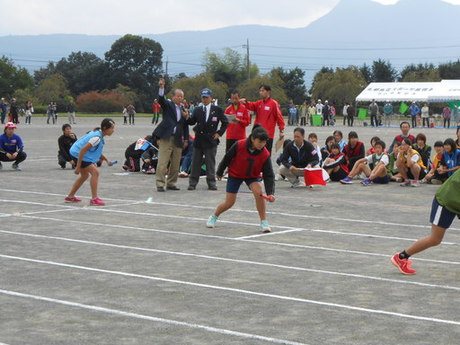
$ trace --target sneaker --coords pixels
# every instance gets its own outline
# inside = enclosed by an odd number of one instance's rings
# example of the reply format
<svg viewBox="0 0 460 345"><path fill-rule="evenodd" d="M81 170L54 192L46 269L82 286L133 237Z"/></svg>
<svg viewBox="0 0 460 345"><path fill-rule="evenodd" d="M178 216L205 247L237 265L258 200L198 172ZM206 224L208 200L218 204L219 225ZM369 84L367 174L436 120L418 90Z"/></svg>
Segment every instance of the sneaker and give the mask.
<svg viewBox="0 0 460 345"><path fill-rule="evenodd" d="M90 205L93 206L104 206L105 204L105 202L101 199L97 197L98 198L92 199L90 201Z"/></svg>
<svg viewBox="0 0 460 345"><path fill-rule="evenodd" d="M212 215L208 218L208 219L206 224L207 228L214 228L217 221L218 220L218 216Z"/></svg>
<svg viewBox="0 0 460 345"><path fill-rule="evenodd" d="M395 267L396 266L400 271L400 272L406 275L412 275L416 274L416 271L411 268L411 265L412 261L407 259L400 259L399 257L399 253L396 253L391 259L391 261Z"/></svg>
<svg viewBox="0 0 460 345"><path fill-rule="evenodd" d="M294 182L293 184L292 182L291 188L296 188L301 186L301 183L299 179L297 178Z"/></svg>
<svg viewBox="0 0 460 345"><path fill-rule="evenodd" d="M150 174L148 175L152 174L155 174L155 169L153 168L149 168L148 170L147 168L146 174Z"/></svg>
<svg viewBox="0 0 460 345"><path fill-rule="evenodd" d="M271 229L267 220L262 220L260 224L261 229L262 227L262 232L265 233L267 233L271 231Z"/></svg>
<svg viewBox="0 0 460 345"><path fill-rule="evenodd" d="M13 162L12 167L13 169L19 171L21 171L22 170L19 165L20 164L14 163Z"/></svg>
<svg viewBox="0 0 460 345"><path fill-rule="evenodd" d="M346 184L352 184L353 179L352 178L347 176L348 177L346 177L338 182L341 182L339 183Z"/></svg>
<svg viewBox="0 0 460 345"><path fill-rule="evenodd" d="M81 202L82 200L74 196L75 197L67 197L65 198L65 202L73 203L77 202Z"/></svg>
<svg viewBox="0 0 460 345"><path fill-rule="evenodd" d="M188 173L184 171L181 171L178 176L181 178L185 178L188 177Z"/></svg>
<svg viewBox="0 0 460 345"><path fill-rule="evenodd" d="M412 180L411 183L411 187L418 187L420 186L420 182L417 180Z"/></svg>
<svg viewBox="0 0 460 345"><path fill-rule="evenodd" d="M368 178L362 181L361 182L362 185L364 186L368 186L374 183Z"/></svg>
<svg viewBox="0 0 460 345"><path fill-rule="evenodd" d="M411 185L411 181L410 180L407 180L403 181L400 185L400 186L407 187Z"/></svg>
<svg viewBox="0 0 460 345"><path fill-rule="evenodd" d="M421 180L420 179L420 184L427 184L429 181L424 178Z"/></svg>

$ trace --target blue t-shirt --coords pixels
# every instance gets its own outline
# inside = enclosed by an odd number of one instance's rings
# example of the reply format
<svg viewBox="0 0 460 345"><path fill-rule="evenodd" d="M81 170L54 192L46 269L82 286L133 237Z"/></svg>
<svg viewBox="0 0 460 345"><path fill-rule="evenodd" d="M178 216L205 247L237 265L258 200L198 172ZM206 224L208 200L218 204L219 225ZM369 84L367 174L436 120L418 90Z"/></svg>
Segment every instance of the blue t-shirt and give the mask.
<svg viewBox="0 0 460 345"><path fill-rule="evenodd" d="M91 141L92 147L88 150L85 153L82 160L86 162L97 163L101 157L104 144L105 143L101 131L97 130L98 131L93 131L88 133L84 136L79 139L72 145L70 149L70 153L73 157L78 158L82 148ZM90 139L95 138L92 140Z"/></svg>
<svg viewBox="0 0 460 345"><path fill-rule="evenodd" d="M6 152L9 153L14 153L23 148L23 143L20 137L16 134L14 134L10 137L9 137L4 133L4 134L0 135L0 148Z"/></svg>

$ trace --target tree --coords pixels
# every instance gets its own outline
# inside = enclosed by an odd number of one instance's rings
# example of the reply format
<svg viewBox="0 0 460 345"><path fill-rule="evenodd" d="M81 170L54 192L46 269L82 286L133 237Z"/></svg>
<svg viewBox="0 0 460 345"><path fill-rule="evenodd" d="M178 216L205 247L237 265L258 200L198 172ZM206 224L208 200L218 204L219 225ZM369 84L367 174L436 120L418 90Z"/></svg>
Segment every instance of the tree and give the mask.
<svg viewBox="0 0 460 345"><path fill-rule="evenodd" d="M0 58L0 95L4 96L11 97L16 89L22 89L31 88L33 85L33 81L32 77L25 68L16 67L13 62L9 59L4 56Z"/></svg>
<svg viewBox="0 0 460 345"><path fill-rule="evenodd" d="M313 94L313 90L315 90L316 86L317 83L323 79L329 74L333 74L334 72L334 70L332 68L326 67L323 66L315 75L312 82L312 85L309 91L310 94Z"/></svg>
<svg viewBox="0 0 460 345"><path fill-rule="evenodd" d="M432 64L420 64L416 65L412 64L406 66L401 72L400 81L407 82L436 82L441 80L439 69Z"/></svg>
<svg viewBox="0 0 460 345"><path fill-rule="evenodd" d="M268 75L259 76L245 81L237 87L242 97L246 98L251 101L255 100L260 99L259 90L261 84L269 84L272 90L271 94L272 98L276 100L281 104L286 104L290 101L284 89L284 83L279 76L267 74Z"/></svg>
<svg viewBox="0 0 460 345"><path fill-rule="evenodd" d="M371 78L373 82L394 82L397 78L398 74L396 70L391 64L390 62L380 59L376 61L373 61Z"/></svg>
<svg viewBox="0 0 460 345"><path fill-rule="evenodd" d="M278 76L283 82L283 88L288 98L296 104L302 104L305 99L307 91L305 85L304 79L305 73L304 71L297 67L293 69L289 70L285 70L281 67L271 69L273 70L269 73L273 76Z"/></svg>
<svg viewBox="0 0 460 345"><path fill-rule="evenodd" d="M227 84L230 89L234 89L242 82L247 79L247 63L244 57L236 51L229 48L226 48L223 56L213 53L208 50L205 51L204 58L204 63L206 70L206 72L213 80ZM250 77L252 78L258 75L259 71L256 65L250 63Z"/></svg>
<svg viewBox="0 0 460 345"><path fill-rule="evenodd" d="M52 75L57 73L56 68L56 63L49 61L46 67L40 69L35 71L34 74L34 85L37 86L45 79Z"/></svg>
<svg viewBox="0 0 460 345"><path fill-rule="evenodd" d="M221 82L216 82L209 76L203 73L194 77L188 78L183 78L177 81L172 85L172 89L176 89L178 88L183 90L185 97L188 101L199 102L201 99L201 90L204 88L208 88L212 90L214 99L218 99L219 104L226 104L227 97L226 97L229 91L227 85Z"/></svg>
<svg viewBox="0 0 460 345"><path fill-rule="evenodd" d="M353 102L358 94L366 87L367 83L363 76L361 70L354 66L351 66L347 68L338 68L332 73L320 73L319 71L315 77L316 82L312 91L312 96L316 99L320 98L324 100L328 99L330 104L337 106Z"/></svg>
<svg viewBox="0 0 460 345"><path fill-rule="evenodd" d="M365 63L360 67L359 66L359 70L367 84L371 83L373 80L371 68Z"/></svg>
<svg viewBox="0 0 460 345"><path fill-rule="evenodd" d="M108 65L109 75L110 75L108 87L112 88L119 83L128 86L137 92L145 108L149 106L153 96L154 89L157 85L162 69L162 57L163 49L159 43L150 39L128 34L114 42L109 51L105 53L105 60Z"/></svg>
<svg viewBox="0 0 460 345"><path fill-rule="evenodd" d="M441 79L460 79L460 60L455 61L457 62L451 62L439 65L439 74Z"/></svg>
<svg viewBox="0 0 460 345"><path fill-rule="evenodd" d="M67 83L64 77L60 74L53 74L41 81L40 85L35 89L35 96L39 99L42 104L46 104L51 101L55 101L62 105L65 103L65 99L70 93L67 87Z"/></svg>

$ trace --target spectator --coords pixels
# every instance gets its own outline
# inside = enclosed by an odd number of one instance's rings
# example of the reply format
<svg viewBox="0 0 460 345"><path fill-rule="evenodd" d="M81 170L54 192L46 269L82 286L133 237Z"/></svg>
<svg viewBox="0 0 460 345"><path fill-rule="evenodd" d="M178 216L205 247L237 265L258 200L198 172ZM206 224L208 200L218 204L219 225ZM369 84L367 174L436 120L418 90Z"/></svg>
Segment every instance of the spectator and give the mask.
<svg viewBox="0 0 460 345"><path fill-rule="evenodd" d="M123 125L127 125L128 124L127 119L128 121L128 115L127 106L124 106L122 112L123 118L124 120Z"/></svg>
<svg viewBox="0 0 460 345"><path fill-rule="evenodd" d="M329 103L328 100L326 100L323 107L322 108L322 113L323 119L322 126L325 126L327 122L327 126L331 125L330 124L331 108L328 103Z"/></svg>
<svg viewBox="0 0 460 345"><path fill-rule="evenodd" d="M344 147L343 151L348 165L348 171L352 170L355 163L357 161L365 156L365 149L364 144L360 141L356 132L352 131L348 134L348 144Z"/></svg>
<svg viewBox="0 0 460 345"><path fill-rule="evenodd" d="M402 142L396 163L398 170L401 175L403 179L401 186L407 186L418 187L420 184L419 180L423 179L427 173L426 168L423 163L422 159L418 152L412 148L411 141L406 137Z"/></svg>
<svg viewBox="0 0 460 345"><path fill-rule="evenodd" d="M239 92L235 90L231 94L231 104L225 110L225 115L234 115L235 117L229 124L226 131L226 147L225 152L227 152L233 144L242 139L246 139L246 128L250 123L250 117L248 109L244 105L240 103L240 96Z"/></svg>
<svg viewBox="0 0 460 345"><path fill-rule="evenodd" d="M384 120L384 122L385 126L390 127L391 125L391 118L393 114L394 110L393 106L390 101L387 101L383 108Z"/></svg>
<svg viewBox="0 0 460 345"><path fill-rule="evenodd" d="M129 104L126 109L129 117L129 123L130 125L134 125L134 118L136 113L135 108L132 104Z"/></svg>
<svg viewBox="0 0 460 345"><path fill-rule="evenodd" d="M449 128L450 127L451 111L450 107L446 105L443 109L442 113L443 121L443 125L445 129L447 123L447 128Z"/></svg>
<svg viewBox="0 0 460 345"><path fill-rule="evenodd" d="M323 105L321 99L318 99L318 100L315 107L316 111L316 115L321 115L322 117L323 111Z"/></svg>
<svg viewBox="0 0 460 345"><path fill-rule="evenodd" d="M377 136L375 136L371 138L370 142L370 146L371 146L366 152L366 156L370 155L376 152L374 147L376 142L382 140Z"/></svg>
<svg viewBox="0 0 460 345"><path fill-rule="evenodd" d="M58 115L57 108L57 104L56 102L52 102L52 108L55 122L57 125Z"/></svg>
<svg viewBox="0 0 460 345"><path fill-rule="evenodd" d="M76 109L74 101L71 99L68 104L67 106L68 120L70 124L76 124Z"/></svg>
<svg viewBox="0 0 460 345"><path fill-rule="evenodd" d="M3 98L1 98L0 105L0 114L1 124L4 124L7 112L8 107L7 104L6 100Z"/></svg>
<svg viewBox="0 0 460 345"><path fill-rule="evenodd" d="M340 148L338 144L334 143L331 146L331 151L330 155L326 158L324 162L323 167L329 175L331 180L336 182L341 180L347 177L349 171L347 162L344 153L340 152Z"/></svg>
<svg viewBox="0 0 460 345"><path fill-rule="evenodd" d="M280 175L282 175L286 177L292 185L293 188L301 185L299 178L304 176L304 169L316 166L319 162L319 153L311 143L305 140L305 130L300 127L294 128L294 139L283 151L281 159Z"/></svg>
<svg viewBox="0 0 460 345"><path fill-rule="evenodd" d="M318 166L321 166L322 164L322 156L321 149L318 144L318 138L316 134L317 133L310 133L308 136L308 140L314 147L317 152L319 161Z"/></svg>
<svg viewBox="0 0 460 345"><path fill-rule="evenodd" d="M55 124L55 118L54 113L55 109L52 101L48 104L47 111L47 124L50 124L50 118L52 119L52 123Z"/></svg>
<svg viewBox="0 0 460 345"><path fill-rule="evenodd" d="M152 124L156 124L158 123L161 111L161 105L159 104L157 99L155 99L152 105L153 115L152 120Z"/></svg>
<svg viewBox="0 0 460 345"><path fill-rule="evenodd" d="M421 180L422 183L429 183L437 185L442 184L448 177L447 173L439 174L438 170L441 166L441 161L443 157L444 149L444 145L442 141L436 141L434 144L434 149L436 153L433 158L432 163L432 168L427 174L424 179Z"/></svg>
<svg viewBox="0 0 460 345"><path fill-rule="evenodd" d="M443 174L447 173L448 177L452 176L456 170L460 169L460 149L456 149L456 145L454 139L449 138L444 141L444 151L440 166L438 169L439 174Z"/></svg>
<svg viewBox="0 0 460 345"><path fill-rule="evenodd" d="M10 111L10 119L14 124L18 124L19 122L19 117L18 119L19 111L19 107L15 98L13 98L11 103L10 106L9 113Z"/></svg>
<svg viewBox="0 0 460 345"><path fill-rule="evenodd" d="M417 127L417 118L420 113L420 109L416 104L415 102L412 102L412 104L409 109L410 110L410 114L413 128Z"/></svg>
<svg viewBox="0 0 460 345"><path fill-rule="evenodd" d="M316 106L313 100L310 105L308 107L308 119L309 123L313 126L313 115L316 115Z"/></svg>
<svg viewBox="0 0 460 345"><path fill-rule="evenodd" d="M346 123L348 118L348 111L349 103L345 103L345 105L344 105L342 110L343 120L343 125L345 126Z"/></svg>
<svg viewBox="0 0 460 345"><path fill-rule="evenodd" d="M307 125L308 109L308 105L307 101L304 101L300 108L300 126L305 126Z"/></svg>
<svg viewBox="0 0 460 345"><path fill-rule="evenodd" d="M277 124L279 128L279 137L280 139L284 138L284 132L285 124L278 101L271 98L271 87L265 83L259 86L259 93L262 98L261 100L254 102L249 102L244 99L241 100L250 111L254 111L256 114L254 125L259 124L266 129L269 135L269 139L265 146L271 155L275 130Z"/></svg>
<svg viewBox="0 0 460 345"><path fill-rule="evenodd" d="M410 125L408 122L404 121L400 123L400 126L401 134L396 136L393 141L388 151L389 153L393 152L393 148L396 141L397 142L402 143L403 139L408 138L411 142L412 145L415 141L415 137L413 135L409 134L410 129Z"/></svg>
<svg viewBox="0 0 460 345"><path fill-rule="evenodd" d="M426 127L429 128L429 108L427 103L424 103L423 107L421 109L422 127L425 127L425 123L426 123Z"/></svg>
<svg viewBox="0 0 460 345"><path fill-rule="evenodd" d="M70 153L70 149L73 144L77 141L76 135L72 132L72 128L70 124L64 124L62 127L63 134L58 138L58 163L64 170L68 161L73 169L75 168L77 162L73 160L73 159Z"/></svg>
<svg viewBox="0 0 460 345"><path fill-rule="evenodd" d="M153 154L157 155L157 148L152 146L158 145L156 140L153 136L149 135L143 138L140 138L128 146L125 151L125 159L126 159L122 168L127 171L135 172L139 172L141 170L140 161L144 153L152 147L153 147L152 153L149 156L150 161L153 161Z"/></svg>
<svg viewBox="0 0 460 345"><path fill-rule="evenodd" d="M31 124L31 118L34 111L33 105L31 101L27 101L25 105L25 113L26 117L25 121L26 125L27 123Z"/></svg>
<svg viewBox="0 0 460 345"><path fill-rule="evenodd" d="M289 117L288 121L288 125L293 125L293 126L298 124L298 120L297 115L298 117L298 112L296 107L292 102L289 104L288 111Z"/></svg>
<svg viewBox="0 0 460 345"><path fill-rule="evenodd" d="M326 139L325 144L326 145L321 148L321 158L323 162L329 155L330 155L332 146L335 142L335 140L334 136L328 136Z"/></svg>
<svg viewBox="0 0 460 345"><path fill-rule="evenodd" d="M460 148L460 126L458 127L457 128L456 133L457 139L455 140L456 146L459 150Z"/></svg>
<svg viewBox="0 0 460 345"><path fill-rule="evenodd" d="M422 159L423 163L425 167L429 167L430 163L431 151L432 150L431 146L427 145L426 142L426 138L425 134L421 133L418 133L416 137L415 142L412 146L412 148L416 150L419 154Z"/></svg>
<svg viewBox="0 0 460 345"><path fill-rule="evenodd" d="M379 108L375 100L372 100L371 104L369 105L368 110L370 115L371 125L373 127L377 127L378 125L378 121L377 117L379 112Z"/></svg>
<svg viewBox="0 0 460 345"><path fill-rule="evenodd" d="M396 164L398 155L400 151L401 142L396 141L394 144L393 152L389 153L389 173L392 181L398 182L402 182L402 177L399 173L398 168Z"/></svg>
<svg viewBox="0 0 460 345"><path fill-rule="evenodd" d="M13 122L7 122L4 127L4 134L0 135L0 170L2 166L1 162L14 161L12 168L19 171L21 170L19 164L26 159L27 155L23 150L24 146L21 137L13 132L17 127Z"/></svg>
<svg viewBox="0 0 460 345"><path fill-rule="evenodd" d="M343 135L342 131L338 130L336 130L333 132L334 140L335 138L335 143L339 144L341 152L342 152L345 146L346 146L346 142L347 141L343 140Z"/></svg>
<svg viewBox="0 0 460 345"><path fill-rule="evenodd" d="M347 113L348 115L347 119L348 123L348 126L353 127L355 113L355 109L353 105L351 104L350 104L347 109Z"/></svg>

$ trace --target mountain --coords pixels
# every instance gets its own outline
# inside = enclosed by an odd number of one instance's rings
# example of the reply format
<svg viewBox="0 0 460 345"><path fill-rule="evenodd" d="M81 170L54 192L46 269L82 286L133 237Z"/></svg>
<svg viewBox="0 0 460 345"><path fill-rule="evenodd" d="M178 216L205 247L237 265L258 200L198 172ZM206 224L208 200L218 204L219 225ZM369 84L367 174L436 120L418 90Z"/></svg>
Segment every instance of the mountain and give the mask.
<svg viewBox="0 0 460 345"><path fill-rule="evenodd" d="M388 60L398 69L402 69L406 64L431 62L436 64L456 60L460 57L460 41L458 37L456 24L460 15L460 6L449 4L440 0L401 0L393 5L383 5L370 0L342 0L329 13L304 28L292 29L255 25L234 26L206 31L188 31L141 35L159 41L164 49L164 61L168 60L168 68L170 75L184 72L189 76L202 71L202 58L206 47L215 52L222 52L223 48L229 47L245 54L244 43L249 39L251 61L255 62L262 72L268 72L272 67L281 66L291 68L298 66L306 71L306 79L309 83L313 76L322 66L335 67L345 67L351 64L361 65L380 58ZM55 35L0 36L0 54L10 57L20 65L32 70L45 66L50 59L55 61L67 56L73 51L90 51L101 57L120 36L82 35L54 34Z"/></svg>

